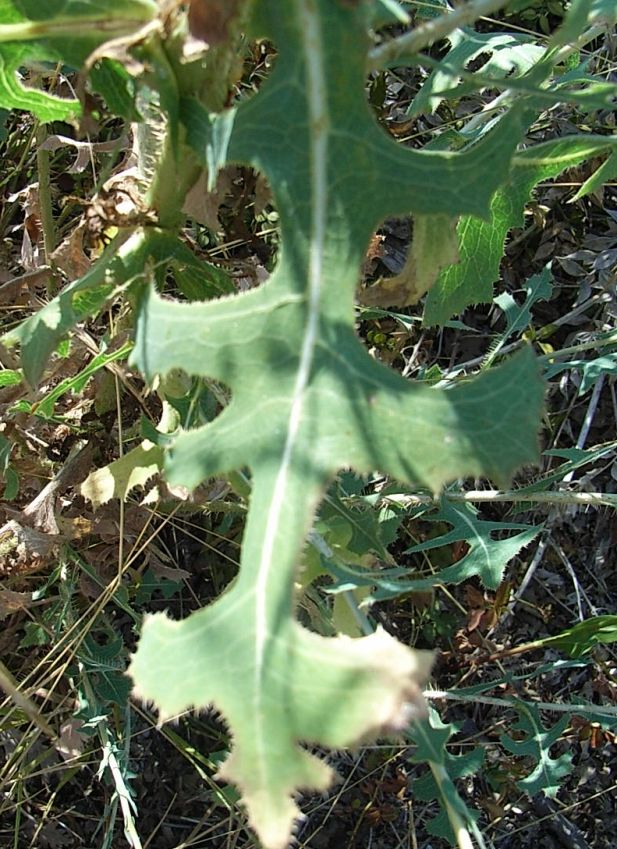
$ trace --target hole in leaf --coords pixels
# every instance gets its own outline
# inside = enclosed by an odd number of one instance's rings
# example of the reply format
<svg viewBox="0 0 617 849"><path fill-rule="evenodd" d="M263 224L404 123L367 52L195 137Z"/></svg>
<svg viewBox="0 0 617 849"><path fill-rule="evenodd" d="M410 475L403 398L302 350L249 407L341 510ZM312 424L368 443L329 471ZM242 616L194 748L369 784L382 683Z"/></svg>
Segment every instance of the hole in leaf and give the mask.
<svg viewBox="0 0 617 849"><path fill-rule="evenodd" d="M217 294L234 294L258 287L268 279L276 264L279 242L278 213L274 205L272 191L266 178L251 168L229 165L220 171L215 189L208 193L205 175L200 178L187 197L184 210L193 223L192 241L195 252L206 264L206 270L220 290ZM175 268L176 285L188 300L201 300L215 296L204 289L202 296L192 274L189 282L186 273L179 279Z"/></svg>
<svg viewBox="0 0 617 849"><path fill-rule="evenodd" d="M408 218L387 219L371 238L366 251L358 299L360 303L358 334L373 356L390 365L401 366L400 357L405 348L412 344L415 336L414 325L420 322L413 314L418 312L418 307L395 307L387 294L389 282L403 275L410 250L413 228L413 222Z"/></svg>
<svg viewBox="0 0 617 849"><path fill-rule="evenodd" d="M276 49L270 42L262 40L248 44L245 50L241 76L235 84L231 98L231 106L245 101L254 95L259 91L266 80L272 73L277 57Z"/></svg>
<svg viewBox="0 0 617 849"><path fill-rule="evenodd" d="M408 116L408 108L412 101L415 92L419 89L420 81L417 68L405 68L395 72L386 71L370 74L366 86L366 93L369 105L379 126L392 137L397 140L406 138L412 129L415 119Z"/></svg>

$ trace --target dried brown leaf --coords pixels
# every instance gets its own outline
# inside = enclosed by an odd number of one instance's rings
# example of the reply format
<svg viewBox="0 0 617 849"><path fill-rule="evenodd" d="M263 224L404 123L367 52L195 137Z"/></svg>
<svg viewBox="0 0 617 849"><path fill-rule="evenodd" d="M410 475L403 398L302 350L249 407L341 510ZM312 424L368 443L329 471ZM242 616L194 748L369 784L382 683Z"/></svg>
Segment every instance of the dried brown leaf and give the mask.
<svg viewBox="0 0 617 849"><path fill-rule="evenodd" d="M12 304L11 306L28 304L29 299L29 294L34 287L46 285L52 275L52 269L48 266L42 266L17 277L7 279L0 284L0 305Z"/></svg>
<svg viewBox="0 0 617 849"><path fill-rule="evenodd" d="M86 229L86 222L82 221L74 229L61 243L53 252L50 257L54 264L63 271L71 282L83 276L89 270L91 263L83 248Z"/></svg>
<svg viewBox="0 0 617 849"><path fill-rule="evenodd" d="M219 44L225 41L229 35L231 23L243 4L242 0L191 0L188 15L189 30L192 36L212 46Z"/></svg>
<svg viewBox="0 0 617 849"><path fill-rule="evenodd" d="M374 307L406 306L416 304L437 280L440 270L458 262L458 238L456 230L457 219L444 215L419 215L414 218L414 227L413 240L404 267L400 273L390 278L381 279L371 286L361 290L360 297L363 304Z"/></svg>
<svg viewBox="0 0 617 849"><path fill-rule="evenodd" d="M61 541L60 537L38 531L21 524L15 520L9 520L0 530L0 577L17 576L26 575L43 570L55 560L55 556Z"/></svg>
<svg viewBox="0 0 617 849"><path fill-rule="evenodd" d="M9 616L19 611L27 608L32 603L32 593L28 592L21 592L13 591L8 589L0 588L0 621L4 620Z"/></svg>
<svg viewBox="0 0 617 849"><path fill-rule="evenodd" d="M208 179L206 172L202 171L201 175L186 196L182 212L204 225L215 234L222 230L218 215L219 209L223 202L231 193L233 186L233 177L237 171L237 167L233 166L222 169L219 173L215 188L209 192L207 188Z"/></svg>
<svg viewBox="0 0 617 849"><path fill-rule="evenodd" d="M42 263L42 240L41 217L38 183L33 183L23 189L9 196L9 201L18 201L22 207L24 214L24 219L21 252L21 263L27 271L32 271L38 268Z"/></svg>
<svg viewBox="0 0 617 849"><path fill-rule="evenodd" d="M82 482L86 477L91 467L94 450L93 444L83 442L74 447L60 470L28 506L23 511L24 519L39 529L58 536L59 531L55 513L57 497L69 487Z"/></svg>
<svg viewBox="0 0 617 849"><path fill-rule="evenodd" d="M44 150L55 151L60 148L69 146L74 148L76 152L76 157L73 163L68 169L68 173L79 173L84 171L93 161L93 156L97 153L112 153L126 146L127 138L123 137L102 142L79 141L62 135L51 135L40 145L40 149Z"/></svg>

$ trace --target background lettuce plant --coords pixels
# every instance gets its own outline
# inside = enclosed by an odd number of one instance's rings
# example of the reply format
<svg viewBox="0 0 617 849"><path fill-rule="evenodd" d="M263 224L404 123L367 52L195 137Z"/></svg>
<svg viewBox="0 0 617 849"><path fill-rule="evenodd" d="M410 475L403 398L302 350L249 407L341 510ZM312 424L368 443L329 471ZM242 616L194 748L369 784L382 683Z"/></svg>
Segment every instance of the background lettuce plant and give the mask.
<svg viewBox="0 0 617 849"><path fill-rule="evenodd" d="M396 4L361 0L257 0L227 4L210 0L182 5L135 0L102 3L5 1L0 7L1 105L30 110L43 122L78 116L81 103L25 84L22 73L43 60L91 73L91 84L118 114L135 123L139 195L131 216L94 266L4 339L20 345L25 377L35 383L66 332L122 293L134 304L134 343L129 361L164 398L167 412L146 443L83 487L94 504L121 495L162 469L167 483L193 489L209 478L242 475L249 502L239 575L218 601L178 622L161 613L147 618L129 670L138 697L155 704L163 721L188 708L218 710L230 729L233 748L218 774L239 787L252 825L267 849L287 846L299 811L292 797L299 789L325 790L332 770L305 746L340 748L381 732L405 730L409 720L426 715L421 691L431 669L431 653L410 650L381 629L361 638L319 636L296 621L294 587L305 541L325 490L340 471L377 472L434 494L460 477L487 477L504 487L521 467L536 462L545 383L529 347L478 375L440 388L407 381L371 357L354 332L354 302L369 238L386 217L412 215L414 234L407 264L395 281L380 281L360 293L366 303L386 305L416 303L426 291L425 324L443 323L467 304L490 300L507 232L520 223L533 186L590 157L615 151L615 140L604 136L567 137L525 148L526 131L545 105L564 100L605 108L613 91L580 73L568 79L564 41L557 38L545 50L521 40L516 46L487 38L471 45L473 14L460 24L419 17L413 42L404 37L371 49L371 32L406 15ZM275 271L259 289L186 303L162 293L168 272L176 275L180 290L189 275L212 275L180 237L184 198L204 170L212 192L219 170L228 164L250 165L269 180L279 217L281 242ZM490 118L420 151L403 147L380 129L366 99L367 72L384 66L414 64L419 51L437 37L449 37L452 49L421 93L420 110L457 90L502 86L500 106ZM455 582L476 574L491 588L498 585L506 560L535 534L520 524L498 528L520 531L507 548L469 511L445 501L438 518L454 525L453 539L464 538L459 526L473 527L474 548L446 579ZM165 395L176 370L218 384L231 397L221 413L206 423L191 427ZM431 763L451 832L462 847L474 822L445 778L444 735L427 720L410 732ZM229 105L242 37L271 41L277 52L274 69L256 94L237 105ZM571 41L610 17L607 4L576 2L565 22ZM411 588L373 575L379 599ZM473 79L466 66L482 51L492 54L483 76Z"/></svg>

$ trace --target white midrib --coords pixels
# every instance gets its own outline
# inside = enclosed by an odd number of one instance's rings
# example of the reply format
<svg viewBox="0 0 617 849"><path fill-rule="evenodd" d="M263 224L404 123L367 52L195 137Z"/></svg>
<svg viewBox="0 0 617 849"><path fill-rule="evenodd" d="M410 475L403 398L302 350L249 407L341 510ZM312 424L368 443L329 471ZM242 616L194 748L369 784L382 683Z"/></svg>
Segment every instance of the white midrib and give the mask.
<svg viewBox="0 0 617 849"><path fill-rule="evenodd" d="M329 124L327 106L327 92L320 22L313 3L308 0L296 0L299 28L303 35L304 58L307 70L307 89L310 135L311 209L311 229L308 274L308 308L297 374L294 386L281 464L276 477L260 554L255 589L255 644L254 665L256 744L259 769L265 782L265 750L267 743L263 725L263 676L265 651L268 638L268 627L266 610L269 575L290 477L292 459L296 448L302 419L305 393L309 380L318 333L323 257L328 202L327 165Z"/></svg>
<svg viewBox="0 0 617 849"><path fill-rule="evenodd" d="M470 529L470 539L475 538L479 546L480 546L484 553L488 569L492 571L492 562L489 549L484 541L477 532L473 524L463 512L456 510L459 516Z"/></svg>

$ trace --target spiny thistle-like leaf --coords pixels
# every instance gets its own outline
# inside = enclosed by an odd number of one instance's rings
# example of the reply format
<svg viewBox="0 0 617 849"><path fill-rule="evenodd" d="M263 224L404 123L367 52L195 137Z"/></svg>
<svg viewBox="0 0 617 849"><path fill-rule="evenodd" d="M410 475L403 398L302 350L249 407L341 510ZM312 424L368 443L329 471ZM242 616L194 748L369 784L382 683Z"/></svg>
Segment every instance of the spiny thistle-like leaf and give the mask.
<svg viewBox="0 0 617 849"><path fill-rule="evenodd" d="M544 728L538 709L530 703L517 702L515 706L519 713L519 720L511 729L524 735L521 739L515 739L509 735L502 735L501 743L508 751L517 756L531 758L535 764L533 770L523 779L517 782L517 786L531 797L541 792L550 797L554 797L559 789L562 779L572 771L572 754L566 753L556 758L551 757L550 748L559 740L569 723L569 718L566 716L548 730Z"/></svg>
<svg viewBox="0 0 617 849"><path fill-rule="evenodd" d="M124 500L132 489L139 486L145 486L150 480L161 471L163 460L163 449L146 440L138 446L111 463L90 473L80 488L81 494L90 501L95 509L114 498Z"/></svg>
<svg viewBox="0 0 617 849"><path fill-rule="evenodd" d="M532 321L531 308L539 301L545 301L550 299L553 289L553 282L550 265L544 267L542 272L529 278L524 285L526 296L524 302L520 305L507 291L495 298L494 302L505 312L506 326L492 347L488 357L493 358L509 337L516 333L522 333Z"/></svg>
<svg viewBox="0 0 617 849"><path fill-rule="evenodd" d="M194 487L206 478L248 466L252 476L252 491L238 579L218 601L179 623L161 614L148 618L130 668L139 696L155 703L163 719L189 707L216 706L229 725L234 747L220 774L239 786L251 821L266 849L279 849L288 842L298 811L291 797L299 788L326 788L331 772L319 759L300 748L301 741L340 748L381 729L399 727L423 710L419 689L430 668L430 655L409 650L380 630L366 639L324 638L302 628L294 619L292 591L304 539L326 486L340 468L382 472L438 490L446 481L465 475L488 475L504 483L520 465L535 461L543 390L530 350L476 380L443 392L413 384L373 360L354 334L354 293L369 236L384 217L402 213L485 215L528 120L528 105L522 100L475 146L458 154L408 151L387 137L374 123L364 92L369 6L328 0L291 0L283 10L275 0L256 3L255 34L273 40L279 51L274 72L251 101L213 120L194 102L184 103L182 113L192 147L210 164L212 178L225 161L251 164L269 179L280 216L282 245L278 269L261 289L206 304L180 304L163 299L150 287L139 304L133 361L149 379L175 368L216 379L231 389L232 402L213 423L178 436L167 455L168 480Z"/></svg>
<svg viewBox="0 0 617 849"><path fill-rule="evenodd" d="M541 528L517 523L487 521L479 518L477 508L467 503L453 503L444 498L438 511L425 517L430 521L452 524L452 530L408 549L407 554L422 552L464 541L469 545L469 551L459 561L437 573L434 581L457 584L474 576L479 576L483 584L490 589L496 589L501 582L505 566L520 550L531 542L539 532ZM389 588L384 585L375 593L375 599L391 598L395 591L395 585ZM518 531L505 538L496 539L494 535L506 531ZM398 592L407 591L402 584Z"/></svg>
<svg viewBox="0 0 617 849"><path fill-rule="evenodd" d="M493 284L499 277L499 268L508 231L523 225L525 207L535 186L540 182L552 178L594 156L612 152L617 148L617 138L590 135L568 137L546 142L516 154L508 180L503 187L499 188L492 199L490 216L485 220L475 215L464 215L457 224L460 262L443 270L427 297L423 320L426 325L440 325L471 304L490 302L493 294Z"/></svg>
<svg viewBox="0 0 617 849"><path fill-rule="evenodd" d="M458 819L468 825L473 826L478 814L469 810L456 789L455 780L475 774L481 768L484 758L484 752L479 746L461 755L453 755L447 751L446 745L457 729L455 725L443 723L436 711L430 709L428 718L414 725L408 733L408 737L418 746L409 761L416 763L427 763L432 768L419 778L413 781L412 790L415 797L424 801L438 800L440 807L439 813L427 821L427 831L431 834L444 838L453 845L457 845L457 837L452 826Z"/></svg>
<svg viewBox="0 0 617 849"><path fill-rule="evenodd" d="M501 582L506 565L520 550L531 542L539 532L541 528L517 523L487 521L478 517L478 510L470 504L449 501L445 495L439 509L424 516L425 520L437 523L446 522L452 525L452 530L407 549L406 554L413 554L434 549L464 541L469 545L469 550L460 560L428 577L407 578L409 570L402 567L373 570L358 570L351 566L340 564L332 565L331 571L336 580L334 590L339 593L343 589L365 586L375 586L370 598L371 602L395 598L407 593L426 590L440 584L457 584L478 575L485 587L496 589ZM501 539L495 539L493 535L505 531L514 531L518 532Z"/></svg>

